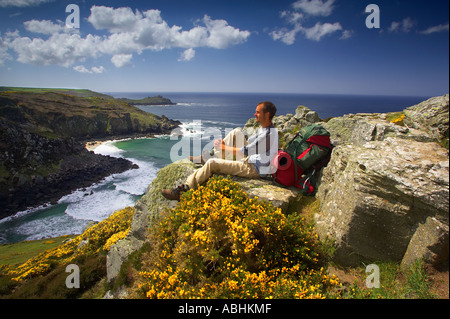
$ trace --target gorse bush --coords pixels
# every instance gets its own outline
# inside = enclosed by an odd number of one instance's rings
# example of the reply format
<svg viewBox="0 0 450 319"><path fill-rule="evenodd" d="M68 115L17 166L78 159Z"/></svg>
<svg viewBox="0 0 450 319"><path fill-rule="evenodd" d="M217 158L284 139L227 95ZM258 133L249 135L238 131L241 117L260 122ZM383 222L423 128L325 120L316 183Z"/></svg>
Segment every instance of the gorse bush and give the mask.
<svg viewBox="0 0 450 319"><path fill-rule="evenodd" d="M70 241L53 249L48 250L30 259L24 263L16 267L12 266L4 267L3 273L7 275L12 276L12 280L20 282L24 280L47 274L58 266L69 264L79 257L91 256L101 254L106 254L112 244L125 237L129 230L134 212L134 208L129 207L115 213L108 218L84 231L84 233L76 237Z"/></svg>
<svg viewBox="0 0 450 319"><path fill-rule="evenodd" d="M214 176L206 185L185 193L176 208L166 213L150 232L150 239L151 248L144 260L144 265L139 273L138 288L141 295L150 298L325 298L339 283L337 278L328 276L324 269L325 255L312 227L305 224L304 220L295 214L287 216L269 203L250 198L241 190L239 184L223 177Z"/></svg>

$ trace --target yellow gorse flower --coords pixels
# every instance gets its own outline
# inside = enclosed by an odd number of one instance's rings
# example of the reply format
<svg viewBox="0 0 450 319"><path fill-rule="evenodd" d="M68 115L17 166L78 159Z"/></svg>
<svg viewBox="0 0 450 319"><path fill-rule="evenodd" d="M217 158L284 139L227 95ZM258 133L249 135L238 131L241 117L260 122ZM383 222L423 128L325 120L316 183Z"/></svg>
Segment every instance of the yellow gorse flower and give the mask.
<svg viewBox="0 0 450 319"><path fill-rule="evenodd" d="M402 114L400 115L394 119L390 121L390 123L395 124L402 126L404 126L404 122L403 122L406 116L405 114Z"/></svg>
<svg viewBox="0 0 450 319"><path fill-rule="evenodd" d="M64 264L68 264L79 256L96 254L108 251L113 244L127 235L134 212L134 208L128 207L113 214L108 218L97 224L85 230L84 233L76 237L70 241L55 248L43 252L15 268L10 268L7 275L14 275L13 280L20 281L40 275L45 275L58 265Z"/></svg>
<svg viewBox="0 0 450 319"><path fill-rule="evenodd" d="M150 231L149 241L152 247L147 256L145 266L140 273L138 289L144 297L153 298L322 298L327 296L333 288L339 285L337 278L330 278L321 266L322 254L321 247L312 228L304 225L304 221L295 214L286 217L279 208L255 198L250 198L240 188L239 184L227 178L215 176L206 185L185 193L176 208L163 215Z"/></svg>

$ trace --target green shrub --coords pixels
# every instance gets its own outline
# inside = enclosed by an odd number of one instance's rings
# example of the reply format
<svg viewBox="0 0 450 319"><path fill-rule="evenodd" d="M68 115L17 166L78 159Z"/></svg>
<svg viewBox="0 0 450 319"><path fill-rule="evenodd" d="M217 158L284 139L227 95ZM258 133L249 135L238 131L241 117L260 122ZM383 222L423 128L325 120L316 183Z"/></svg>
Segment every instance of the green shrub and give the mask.
<svg viewBox="0 0 450 319"><path fill-rule="evenodd" d="M215 176L204 186L184 194L177 207L164 215L151 231L150 242L152 248L146 256L138 281L138 289L142 296L153 298L321 298L329 296L332 289L340 284L337 278L328 276L324 268L325 255L312 227L306 226L302 218L295 214L287 216L269 203L249 198L240 188L239 184L228 179Z"/></svg>

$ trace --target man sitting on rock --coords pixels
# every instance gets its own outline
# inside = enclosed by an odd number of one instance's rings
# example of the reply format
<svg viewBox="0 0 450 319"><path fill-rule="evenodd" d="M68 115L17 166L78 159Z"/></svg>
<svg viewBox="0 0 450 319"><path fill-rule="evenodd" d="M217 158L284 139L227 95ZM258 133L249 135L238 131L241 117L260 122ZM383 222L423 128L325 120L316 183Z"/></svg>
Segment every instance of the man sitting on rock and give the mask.
<svg viewBox="0 0 450 319"><path fill-rule="evenodd" d="M236 129L230 132L223 140L219 139L214 142L214 149L209 153L204 154L199 158L190 157L191 161L204 163L203 167L197 170L187 178L186 183L172 190L162 190L162 195L169 200L179 200L182 193L192 189L196 189L210 178L214 174L231 175L248 178L254 178L265 177L273 173L271 165L271 161L278 151L278 133L272 122L273 117L276 113L276 106L271 102L266 101L258 104L255 113L256 121L261 125L256 134L246 140L244 134L240 129Z"/></svg>

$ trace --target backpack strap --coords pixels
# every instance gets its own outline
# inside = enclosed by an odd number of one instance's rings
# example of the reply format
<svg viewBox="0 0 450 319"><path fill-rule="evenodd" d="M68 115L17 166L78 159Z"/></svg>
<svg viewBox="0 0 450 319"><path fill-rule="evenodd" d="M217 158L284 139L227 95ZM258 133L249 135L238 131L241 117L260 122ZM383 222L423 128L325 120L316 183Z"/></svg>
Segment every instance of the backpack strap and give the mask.
<svg viewBox="0 0 450 319"><path fill-rule="evenodd" d="M297 182L301 179L298 176L298 171L296 162L297 158L300 154L297 154L297 148L294 148L294 150L292 156L291 156L294 163L295 175L295 183L299 183ZM286 149L287 149L290 144L295 141L298 136L301 136L302 140L298 143L302 143L305 142L305 138L301 133L301 131L299 131L295 136L295 137L291 139L291 141L287 144Z"/></svg>

